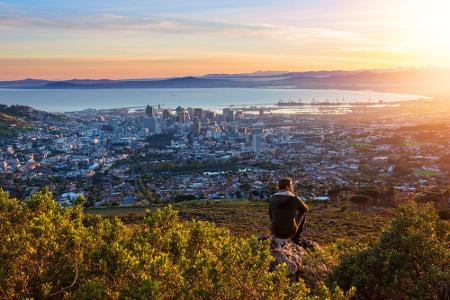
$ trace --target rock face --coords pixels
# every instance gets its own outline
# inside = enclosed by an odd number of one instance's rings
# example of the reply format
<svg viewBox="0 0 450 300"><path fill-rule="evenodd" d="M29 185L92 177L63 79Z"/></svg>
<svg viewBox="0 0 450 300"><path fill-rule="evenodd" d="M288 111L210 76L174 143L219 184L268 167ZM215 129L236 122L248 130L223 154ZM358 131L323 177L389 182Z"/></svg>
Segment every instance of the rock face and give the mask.
<svg viewBox="0 0 450 300"><path fill-rule="evenodd" d="M268 236L261 236L260 239L263 240L271 239L270 248L271 253L275 260L271 267L274 268L279 264L286 263L290 274L293 278L297 278L301 275L306 273L310 273L311 270L308 270L308 267L304 265L304 258L307 252L311 252L320 253L322 250L318 243L308 240L301 240L300 242L296 243L289 239L281 239ZM324 272L328 271L326 266L322 265L320 271Z"/></svg>
<svg viewBox="0 0 450 300"><path fill-rule="evenodd" d="M288 267L289 272L293 277L298 273L301 267L303 258L306 252L304 248L296 244L289 240L280 239L276 238L272 238L270 246L272 256L275 258L274 267L279 264L286 263Z"/></svg>

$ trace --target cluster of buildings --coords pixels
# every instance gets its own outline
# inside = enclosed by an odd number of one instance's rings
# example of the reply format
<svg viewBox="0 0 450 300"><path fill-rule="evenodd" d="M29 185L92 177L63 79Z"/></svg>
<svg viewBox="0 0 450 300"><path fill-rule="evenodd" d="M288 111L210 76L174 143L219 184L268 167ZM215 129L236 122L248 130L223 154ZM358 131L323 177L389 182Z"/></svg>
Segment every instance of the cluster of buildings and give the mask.
<svg viewBox="0 0 450 300"><path fill-rule="evenodd" d="M178 107L174 109L149 106L143 109L88 110L63 114L64 118L50 124L39 123L32 129L22 132L17 139L0 141L0 187L19 197L26 197L46 184L62 203L68 205L80 196L87 198L91 205L140 205L153 201L168 201L185 196L201 199L242 198L264 199L276 190L276 181L287 174L296 180L299 193L308 200L327 200L329 190L347 186L360 187L369 186L393 190L400 196L408 196L436 187L448 185L450 166L446 160L450 155L450 130L448 126L428 128L419 127L426 119L417 120L414 115L382 114L371 110L361 114L282 114L262 108L240 109L225 108L221 111Z"/></svg>

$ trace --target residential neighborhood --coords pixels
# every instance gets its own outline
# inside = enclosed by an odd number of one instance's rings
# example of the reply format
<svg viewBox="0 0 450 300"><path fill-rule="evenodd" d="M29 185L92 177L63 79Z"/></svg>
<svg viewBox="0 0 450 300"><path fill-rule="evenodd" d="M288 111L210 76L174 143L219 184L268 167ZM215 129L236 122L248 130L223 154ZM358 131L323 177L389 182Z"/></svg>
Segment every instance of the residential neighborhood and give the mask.
<svg viewBox="0 0 450 300"><path fill-rule="evenodd" d="M221 111L179 107L173 108L157 106L103 110L87 110L34 118L31 128L20 130L14 138L2 138L0 145L0 187L18 197L25 197L46 186L55 195L62 205L70 205L79 197L87 199L90 206L132 206L158 202L182 201L188 199L265 199L276 190L276 183L279 178L288 175L295 179L297 192L306 200L328 201L335 191L362 188L377 188L382 195L391 195L379 201L394 201L403 197L441 191L449 186L450 158L450 128L445 115L434 112L424 113L416 109L421 103L389 105L370 105L336 109L328 106L320 110L292 114L282 107L259 107L225 108Z"/></svg>

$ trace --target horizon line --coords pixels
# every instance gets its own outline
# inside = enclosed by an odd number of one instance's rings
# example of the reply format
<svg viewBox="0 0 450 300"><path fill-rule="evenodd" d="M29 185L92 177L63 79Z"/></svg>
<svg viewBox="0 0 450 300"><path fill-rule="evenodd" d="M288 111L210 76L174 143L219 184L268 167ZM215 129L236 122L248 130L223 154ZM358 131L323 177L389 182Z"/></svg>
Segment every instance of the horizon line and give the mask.
<svg viewBox="0 0 450 300"><path fill-rule="evenodd" d="M86 80L108 80L113 81L136 80L160 80L192 77L199 78L214 75L234 76L241 75L254 75L258 73L280 73L272 76L277 76L285 74L294 73L323 72L393 72L397 71L420 70L445 70L450 71L450 68L434 66L423 66L421 67L404 67L382 68L356 69L325 69L313 70L309 69L301 70L259 70L248 72L239 72L237 73L233 72L229 73L225 72L221 73L211 73L195 74L177 75L165 77L142 77L138 78L134 77L115 78L107 77L102 78L84 77L77 77L65 79L57 78L26 77L23 77L15 79L0 80L0 82L17 81L34 80L57 81Z"/></svg>

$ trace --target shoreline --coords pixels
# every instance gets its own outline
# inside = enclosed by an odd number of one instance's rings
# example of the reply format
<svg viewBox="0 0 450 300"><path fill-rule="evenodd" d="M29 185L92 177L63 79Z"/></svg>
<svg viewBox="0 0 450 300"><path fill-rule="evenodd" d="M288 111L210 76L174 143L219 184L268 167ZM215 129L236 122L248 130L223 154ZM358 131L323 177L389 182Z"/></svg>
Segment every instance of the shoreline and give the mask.
<svg viewBox="0 0 450 300"><path fill-rule="evenodd" d="M339 89L271 88L245 88L239 87L237 88L156 88L92 89L44 89L0 88L0 103L11 105L24 105L33 107L40 110L57 113L63 113L78 112L92 109L99 110L108 110L130 108L140 108L149 105L171 108L178 105L215 110L231 107L235 109L260 107L273 109L280 108L288 108L291 106L277 106L278 100L303 99L315 99L319 101L332 103L338 100L345 99L346 104L350 105L359 102L371 102L375 105L381 101L385 104L421 100L431 100L433 96L416 94L384 92L371 90ZM127 105L126 102L135 102ZM322 107L317 104L313 107ZM75 102L79 105L71 105Z"/></svg>

